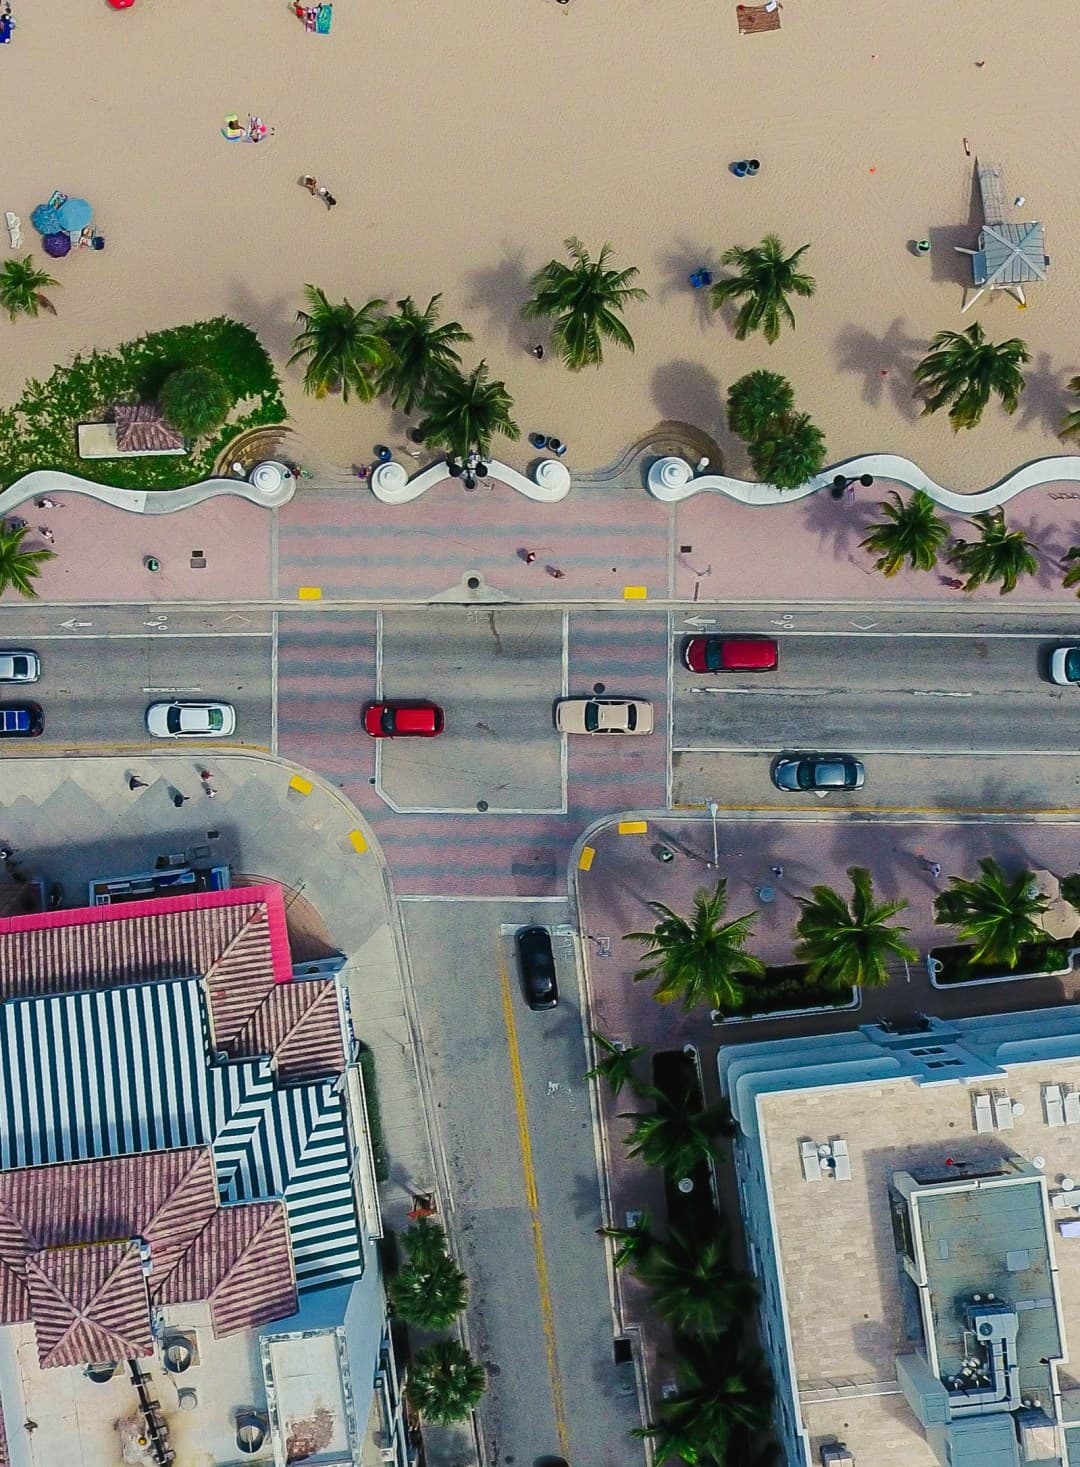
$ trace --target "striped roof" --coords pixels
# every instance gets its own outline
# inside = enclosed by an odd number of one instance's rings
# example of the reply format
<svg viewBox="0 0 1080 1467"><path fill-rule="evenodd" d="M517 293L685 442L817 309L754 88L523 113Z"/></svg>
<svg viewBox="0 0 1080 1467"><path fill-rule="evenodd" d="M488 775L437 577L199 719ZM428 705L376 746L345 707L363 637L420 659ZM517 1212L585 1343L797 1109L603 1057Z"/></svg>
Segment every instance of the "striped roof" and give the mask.
<svg viewBox="0 0 1080 1467"><path fill-rule="evenodd" d="M114 906L0 918L0 1003L16 998L77 993L173 979L202 978L209 998L209 1019L213 1046L237 1058L267 1054L277 1059L284 1082L340 1073L344 1066L344 1050L333 979L309 979L294 985L282 894L279 886L269 884L241 889L166 897Z"/></svg>
<svg viewBox="0 0 1080 1467"><path fill-rule="evenodd" d="M117 1242L46 1250L26 1257L26 1279L42 1368L127 1359L152 1354L154 1343L150 1323L146 1281L137 1244Z"/></svg>

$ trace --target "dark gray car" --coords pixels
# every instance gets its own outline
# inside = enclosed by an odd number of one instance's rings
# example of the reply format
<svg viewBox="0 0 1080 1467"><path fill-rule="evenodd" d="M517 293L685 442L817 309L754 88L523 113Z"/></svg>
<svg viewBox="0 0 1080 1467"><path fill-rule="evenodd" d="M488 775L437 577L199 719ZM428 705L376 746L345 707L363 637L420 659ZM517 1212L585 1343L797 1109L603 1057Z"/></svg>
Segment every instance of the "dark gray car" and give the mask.
<svg viewBox="0 0 1080 1467"><path fill-rule="evenodd" d="M772 778L776 788L786 792L805 792L860 789L865 782L864 764L850 755L829 753L806 753L780 756L773 765Z"/></svg>
<svg viewBox="0 0 1080 1467"><path fill-rule="evenodd" d="M555 1008L558 1002L558 989L551 935L547 928L540 926L529 926L519 930L516 935L516 943L518 963L528 1005L534 1012Z"/></svg>

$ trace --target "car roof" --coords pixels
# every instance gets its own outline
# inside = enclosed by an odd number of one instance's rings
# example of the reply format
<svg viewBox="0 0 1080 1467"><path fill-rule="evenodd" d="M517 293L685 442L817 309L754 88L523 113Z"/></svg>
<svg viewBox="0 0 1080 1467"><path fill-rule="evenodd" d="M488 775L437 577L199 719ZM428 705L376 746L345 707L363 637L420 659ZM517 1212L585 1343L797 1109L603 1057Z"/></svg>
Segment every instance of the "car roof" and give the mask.
<svg viewBox="0 0 1080 1467"><path fill-rule="evenodd" d="M776 664L778 653L777 643L773 639L764 637L729 638L729 637L718 638L721 644L721 655L723 667L731 669L742 669L771 668Z"/></svg>
<svg viewBox="0 0 1080 1467"><path fill-rule="evenodd" d="M438 715L433 705L428 706L394 707L393 714L395 728L400 731L429 731L436 726Z"/></svg>

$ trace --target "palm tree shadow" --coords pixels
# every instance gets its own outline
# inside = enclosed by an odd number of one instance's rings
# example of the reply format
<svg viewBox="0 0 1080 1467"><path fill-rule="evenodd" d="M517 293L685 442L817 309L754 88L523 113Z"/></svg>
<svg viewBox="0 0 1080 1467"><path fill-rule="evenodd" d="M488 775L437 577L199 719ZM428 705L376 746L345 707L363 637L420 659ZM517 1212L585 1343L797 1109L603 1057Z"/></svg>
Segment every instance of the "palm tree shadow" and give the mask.
<svg viewBox="0 0 1080 1467"><path fill-rule="evenodd" d="M878 500L873 489L856 486L856 499L834 499L830 489L820 490L809 499L803 501L804 527L806 531L817 536L818 542L823 547L832 546L836 559L846 558L874 575L872 556L859 549L859 542L866 534L870 525L879 519Z"/></svg>
<svg viewBox="0 0 1080 1467"><path fill-rule="evenodd" d="M718 379L700 363L675 360L655 369L652 379L653 397L664 419L687 422L711 435L720 445L726 463L730 462L730 456L739 444L726 430L726 416Z"/></svg>
<svg viewBox="0 0 1080 1467"><path fill-rule="evenodd" d="M711 246L702 247L685 240L681 240L657 261L664 281L654 295L662 304L677 296L682 296L690 292L694 295L695 313L699 324L703 329L712 322L714 314L710 305L708 287L695 288L690 282L690 275L699 269L709 270L715 279L719 270Z"/></svg>
<svg viewBox="0 0 1080 1467"><path fill-rule="evenodd" d="M1035 367L1025 370L1026 387L1021 399L1018 424L1022 429L1037 423L1056 437L1067 409L1065 382L1077 374L1071 369L1052 368L1050 353L1041 350L1037 355Z"/></svg>
<svg viewBox="0 0 1080 1467"><path fill-rule="evenodd" d="M1022 580L1016 590L1020 593L1026 580L1029 585L1032 579L1043 589L1058 588L1066 568L1063 562L1064 556L1075 542L1067 528L1052 518L1048 518L1044 524L1033 518L1009 520L1010 528L1021 529L1035 547L1039 563L1039 569L1035 577Z"/></svg>
<svg viewBox="0 0 1080 1467"><path fill-rule="evenodd" d="M469 294L465 304L471 309L481 309L487 313L487 331L503 329L510 344L525 347L538 328L543 329L543 323L529 323L521 316L522 309L529 298L531 273L525 267L522 248L514 249L504 243L502 260L495 265L474 271L468 278Z"/></svg>
<svg viewBox="0 0 1080 1467"><path fill-rule="evenodd" d="M299 290L294 297L282 295L274 297L253 294L243 280L233 281L228 314L248 324L256 333L262 343L275 361L286 361L294 349L294 338L300 327L296 319L296 312L306 304Z"/></svg>
<svg viewBox="0 0 1080 1467"><path fill-rule="evenodd" d="M912 422L918 415L918 406L912 396L912 370L924 344L906 334L904 318L894 319L885 335L880 338L854 324L842 328L836 340L839 369L863 376L862 401L870 406L878 407L887 391L900 414Z"/></svg>

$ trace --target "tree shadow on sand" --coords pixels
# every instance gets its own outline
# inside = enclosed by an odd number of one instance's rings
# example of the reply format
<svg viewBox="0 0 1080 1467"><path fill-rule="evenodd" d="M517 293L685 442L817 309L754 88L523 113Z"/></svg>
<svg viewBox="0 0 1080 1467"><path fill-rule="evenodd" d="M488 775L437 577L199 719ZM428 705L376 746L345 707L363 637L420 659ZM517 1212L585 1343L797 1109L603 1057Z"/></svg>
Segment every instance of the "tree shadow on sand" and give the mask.
<svg viewBox="0 0 1080 1467"><path fill-rule="evenodd" d="M836 339L838 365L840 369L863 377L862 401L872 407L879 406L887 392L899 413L911 422L919 415L919 406L912 396L912 369L924 350L926 344L908 336L903 318L895 318L883 337L878 337L854 324L842 328Z"/></svg>
<svg viewBox="0 0 1080 1467"><path fill-rule="evenodd" d="M708 287L696 288L691 285L689 277L693 272L703 268L709 270L715 279L719 269L712 246L702 246L683 239L676 242L671 249L657 258L657 266L663 282L653 294L659 302L665 303L678 296L692 295L697 321L702 330L713 323L714 315L710 303Z"/></svg>
<svg viewBox="0 0 1080 1467"><path fill-rule="evenodd" d="M717 440L724 454L725 463L730 461L730 451L739 446L726 429L726 418L719 380L700 363L677 359L657 368L652 377L653 399L663 419L684 422L701 429Z"/></svg>
<svg viewBox="0 0 1080 1467"><path fill-rule="evenodd" d="M1036 356L1034 365L1025 369L1026 386L1021 398L1017 424L1022 429L1037 424L1053 435L1058 435L1064 415L1073 407L1066 389L1066 382L1076 375L1075 369L1052 368L1050 354L1041 350Z"/></svg>
<svg viewBox="0 0 1080 1467"><path fill-rule="evenodd" d="M302 292L298 291L294 297L283 294L270 298L253 294L243 280L238 279L232 284L227 315L249 325L276 364L285 362L294 350L294 337L300 329L295 313L305 305Z"/></svg>
<svg viewBox="0 0 1080 1467"><path fill-rule="evenodd" d="M467 277L469 292L466 304L471 309L482 309L487 315L487 329L490 333L502 329L510 345L520 345L523 351L545 328L543 322L526 322L521 313L530 295L529 283L532 273L525 268L522 248L513 249L504 243L502 258L497 264L474 271Z"/></svg>

